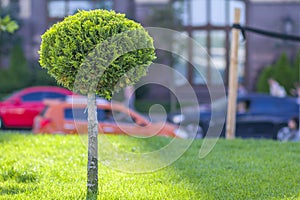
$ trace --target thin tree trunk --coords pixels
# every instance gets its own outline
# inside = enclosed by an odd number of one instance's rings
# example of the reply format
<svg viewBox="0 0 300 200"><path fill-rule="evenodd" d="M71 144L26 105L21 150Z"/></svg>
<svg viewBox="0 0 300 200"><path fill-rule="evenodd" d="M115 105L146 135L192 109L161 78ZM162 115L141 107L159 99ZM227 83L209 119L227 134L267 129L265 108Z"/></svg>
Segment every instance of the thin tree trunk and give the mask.
<svg viewBox="0 0 300 200"><path fill-rule="evenodd" d="M97 111L96 98L95 94L88 94L88 105L87 103L88 109L88 157L87 178L87 200L92 200L97 199L98 189L98 130Z"/></svg>

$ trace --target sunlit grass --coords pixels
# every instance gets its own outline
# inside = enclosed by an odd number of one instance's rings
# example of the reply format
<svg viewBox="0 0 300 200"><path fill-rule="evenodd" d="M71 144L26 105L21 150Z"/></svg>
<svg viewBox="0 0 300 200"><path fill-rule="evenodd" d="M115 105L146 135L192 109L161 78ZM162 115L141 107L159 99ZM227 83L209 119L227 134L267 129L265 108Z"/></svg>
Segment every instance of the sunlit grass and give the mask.
<svg viewBox="0 0 300 200"><path fill-rule="evenodd" d="M203 159L199 159L198 154L202 141L200 140L194 142L187 152L172 165L152 173L133 174L116 171L105 165L99 164L99 199L204 199L300 199L300 143L280 143L275 141L259 140L234 140L228 141L220 139L211 153ZM0 199L85 199L87 151L82 137L76 136L61 136L6 133L0 135ZM139 153L152 151L160 148L169 143L171 139L163 138L154 138L145 140L132 138L124 136L108 136L109 140L121 150ZM99 148L105 148L100 143Z"/></svg>

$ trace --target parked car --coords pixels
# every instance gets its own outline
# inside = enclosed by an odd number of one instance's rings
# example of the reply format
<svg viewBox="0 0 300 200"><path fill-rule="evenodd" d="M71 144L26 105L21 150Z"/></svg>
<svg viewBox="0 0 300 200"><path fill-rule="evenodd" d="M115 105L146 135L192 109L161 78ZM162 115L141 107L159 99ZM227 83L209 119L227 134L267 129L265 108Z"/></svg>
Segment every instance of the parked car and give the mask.
<svg viewBox="0 0 300 200"><path fill-rule="evenodd" d="M104 101L97 101L97 115L99 127L99 132L113 134L131 134L129 135L148 137L155 135L183 138L188 135L183 130L178 129L176 125L164 122L153 123L148 120L138 113L126 107L120 103ZM33 133L37 134L41 133L58 134L83 134L88 132L87 111L87 104L76 100L72 102L68 101L63 102L59 101L45 101L46 107L34 120Z"/></svg>
<svg viewBox="0 0 300 200"><path fill-rule="evenodd" d="M250 94L248 95L238 97L237 102L236 127L236 136L244 138L262 138L277 139L277 133L279 129L287 125L288 120L292 117L299 115L299 105L297 102L296 98L288 97L274 97L269 95L259 94ZM210 125L212 127L223 126L221 135L223 138L225 135L225 126L223 124L227 109L227 99L223 98L216 101L214 104L216 111L213 122L211 121L212 113L211 105L200 105L200 116L195 114L193 111L185 112L177 112L168 114L167 121L176 124L181 124L187 127L193 127L189 129L197 130L197 137L201 138L205 136ZM219 133L211 133L210 136L219 136ZM198 119L198 124L196 119Z"/></svg>
<svg viewBox="0 0 300 200"><path fill-rule="evenodd" d="M64 99L68 95L72 95L73 93L66 89L58 87L50 86L38 86L34 87L30 87L16 92L11 95L12 96L6 97L4 101L0 102L0 128L25 128L31 129L33 124L33 118L37 115L42 111L44 107L43 103L44 99Z"/></svg>

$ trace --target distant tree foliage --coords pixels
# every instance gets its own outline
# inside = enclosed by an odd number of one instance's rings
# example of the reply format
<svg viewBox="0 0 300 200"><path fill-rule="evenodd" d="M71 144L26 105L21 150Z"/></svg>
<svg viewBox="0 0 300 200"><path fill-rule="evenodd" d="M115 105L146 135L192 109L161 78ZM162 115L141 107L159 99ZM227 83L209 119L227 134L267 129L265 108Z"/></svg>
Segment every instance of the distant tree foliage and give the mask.
<svg viewBox="0 0 300 200"><path fill-rule="evenodd" d="M9 15L4 16L6 17L0 18L0 32L3 32L14 33L19 27L16 21L12 20Z"/></svg>
<svg viewBox="0 0 300 200"><path fill-rule="evenodd" d="M32 63L30 63L32 73L30 85L34 86L35 85L40 86L38 85L56 86L58 85L53 77L50 77L46 69L42 69L39 64L39 63L35 61Z"/></svg>
<svg viewBox="0 0 300 200"><path fill-rule="evenodd" d="M257 90L258 92L269 93L269 88L268 79L271 78L275 79L280 84L283 86L288 94L291 94L291 90L295 87L295 83L300 82L299 78L300 76L299 72L300 62L300 52L299 52L294 62L290 62L285 53L282 54L275 64L273 64L264 68L260 74L258 78L257 86Z"/></svg>
<svg viewBox="0 0 300 200"><path fill-rule="evenodd" d="M49 74L55 78L58 82L69 89L73 90L75 79L79 70L89 70L87 73L94 76L105 70L103 74L99 77L96 93L108 99L111 98L113 91L134 83L147 73L147 68L155 58L154 48L152 39L140 24L126 18L124 14L118 14L113 11L101 10L94 10L92 11L80 11L74 15L66 18L61 22L54 25L47 31L43 34L41 47L39 52L40 56L40 63L42 67L47 69ZM81 84L78 89L80 93L85 94L89 93L88 86L93 83L86 77L80 77ZM129 36L124 34L119 41L114 41L110 45L108 41L115 35L135 30L139 30L138 34ZM127 46L134 45L135 42L145 43L146 48L137 50L130 52L126 52L126 48L131 48ZM105 62L113 58L115 59L104 69ZM127 73L127 79L120 79Z"/></svg>
<svg viewBox="0 0 300 200"><path fill-rule="evenodd" d="M151 10L150 15L146 18L146 22L148 26L158 27L167 28L175 30L179 30L183 28L183 24L181 15L182 11L182 7L181 3L184 3L180 0L175 2L170 2L162 6L157 7L153 6ZM181 5L179 6L175 6L174 4Z"/></svg>
<svg viewBox="0 0 300 200"><path fill-rule="evenodd" d="M20 89L29 86L32 77L30 76L32 75L22 49L21 46L17 45L12 48L12 49L9 60L9 67L4 69L0 69L0 93L11 93L12 91Z"/></svg>
<svg viewBox="0 0 300 200"><path fill-rule="evenodd" d="M48 75L46 71L36 66L38 64L28 62L24 54L23 48L19 45L14 45L9 54L9 62L8 66L4 66L0 67L0 95L10 94L15 91L29 86L38 85L56 85L55 80Z"/></svg>
<svg viewBox="0 0 300 200"><path fill-rule="evenodd" d="M36 61L30 63L26 58L23 50L21 46L22 40L18 34L13 34L19 29L20 19L16 18L17 14L16 11L12 6L4 7L0 7L0 60L0 95L6 95L15 91L23 88L28 86L37 85L56 85L56 83L49 77L45 71L40 69L36 67ZM1 62L5 59L7 58L8 62Z"/></svg>
<svg viewBox="0 0 300 200"><path fill-rule="evenodd" d="M5 6L4 7L2 3L0 3L0 62L2 57L10 56L9 55L10 53L12 48L16 45L20 44L21 37L17 34L13 34L19 29L19 26L21 26L22 22L18 17L18 9L18 4L13 1L9 1L9 4Z"/></svg>

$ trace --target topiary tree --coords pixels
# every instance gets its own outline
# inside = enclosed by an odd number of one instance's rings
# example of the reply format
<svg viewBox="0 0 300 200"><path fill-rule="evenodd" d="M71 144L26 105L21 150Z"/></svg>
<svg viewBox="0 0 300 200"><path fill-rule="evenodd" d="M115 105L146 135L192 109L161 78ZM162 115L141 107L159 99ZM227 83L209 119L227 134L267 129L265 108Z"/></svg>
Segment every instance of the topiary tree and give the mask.
<svg viewBox="0 0 300 200"><path fill-rule="evenodd" d="M147 73L147 68L155 58L154 48L152 39L140 24L126 18L124 14L118 14L113 11L99 10L94 10L90 11L80 11L74 15L67 17L61 22L54 25L42 35L42 41L39 53L41 66L47 69L49 74L55 78L58 82L67 88L84 95L88 96L88 146L87 199L96 198L98 190L98 128L96 108L95 94L110 99L114 91L136 82Z"/></svg>

